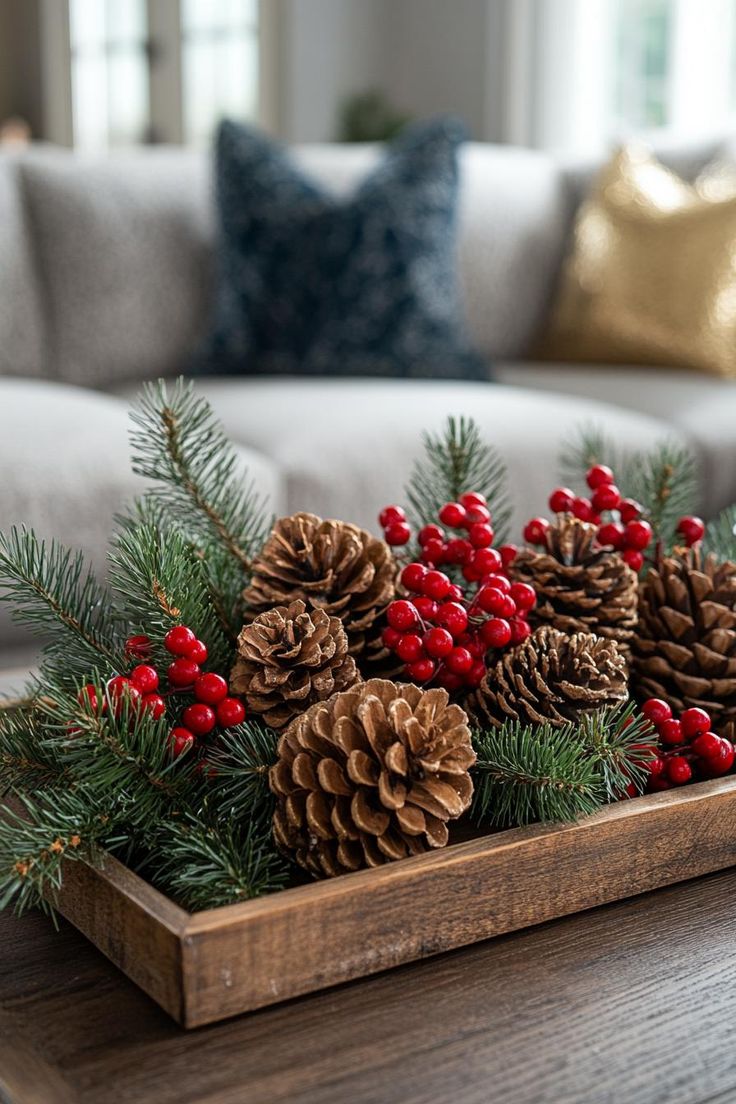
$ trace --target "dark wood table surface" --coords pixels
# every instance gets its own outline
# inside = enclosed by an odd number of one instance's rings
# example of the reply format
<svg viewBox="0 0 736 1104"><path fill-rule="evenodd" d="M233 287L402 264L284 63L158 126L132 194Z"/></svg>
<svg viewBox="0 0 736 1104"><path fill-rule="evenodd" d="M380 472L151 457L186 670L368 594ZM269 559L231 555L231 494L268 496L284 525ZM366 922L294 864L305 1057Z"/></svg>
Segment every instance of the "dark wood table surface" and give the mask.
<svg viewBox="0 0 736 1104"><path fill-rule="evenodd" d="M419 1104L511 1104L580 1102L586 1104L736 1101L736 871L728 871L508 936L194 1032L184 1032L65 922L58 932L39 914L0 917L0 1100L5 1104Z"/></svg>

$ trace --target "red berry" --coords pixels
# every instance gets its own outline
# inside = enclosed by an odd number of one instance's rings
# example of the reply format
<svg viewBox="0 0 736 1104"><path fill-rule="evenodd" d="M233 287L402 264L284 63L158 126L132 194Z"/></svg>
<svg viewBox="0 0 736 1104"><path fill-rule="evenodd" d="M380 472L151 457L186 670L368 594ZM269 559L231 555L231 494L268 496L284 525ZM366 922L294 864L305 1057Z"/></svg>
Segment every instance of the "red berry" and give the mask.
<svg viewBox="0 0 736 1104"><path fill-rule="evenodd" d="M694 707L686 709L681 715L680 719L683 735L686 739L690 740L694 737L710 730L711 720L706 710Z"/></svg>
<svg viewBox="0 0 736 1104"><path fill-rule="evenodd" d="M405 566L401 573L401 581L404 587L409 590L415 592L421 592L421 585L427 570L424 565L420 563L414 562Z"/></svg>
<svg viewBox="0 0 736 1104"><path fill-rule="evenodd" d="M430 657L437 658L443 658L451 652L454 646L454 642L453 637L447 629L439 627L433 627L425 633L423 640L423 645L425 650Z"/></svg>
<svg viewBox="0 0 736 1104"><path fill-rule="evenodd" d="M718 776L726 773L732 768L736 754L736 750L731 742L724 738L719 738L720 749L720 753L716 755L712 755L707 761L707 773Z"/></svg>
<svg viewBox="0 0 736 1104"><path fill-rule="evenodd" d="M599 513L606 510L614 510L619 506L621 499L620 490L613 484L601 484L594 492L591 500L591 504L595 512Z"/></svg>
<svg viewBox="0 0 736 1104"><path fill-rule="evenodd" d="M610 546L617 550L623 548L624 529L622 524L610 522L601 526L598 531L597 536L598 543L603 546Z"/></svg>
<svg viewBox="0 0 736 1104"><path fill-rule="evenodd" d="M632 549L625 549L622 554L622 558L627 565L635 572L639 572L643 566L644 562L644 557L642 552Z"/></svg>
<svg viewBox="0 0 736 1104"><path fill-rule="evenodd" d="M480 493L471 491L465 493L460 496L459 501L466 509L476 506L482 506L487 507L487 499Z"/></svg>
<svg viewBox="0 0 736 1104"><path fill-rule="evenodd" d="M466 520L467 512L464 506L457 502L448 502L441 507L438 516L440 521L445 525L451 528L460 528L464 526Z"/></svg>
<svg viewBox="0 0 736 1104"><path fill-rule="evenodd" d="M453 636L458 636L464 632L468 624L468 613L464 606L455 601L447 601L440 606L436 614L436 621L438 625L443 627L449 631Z"/></svg>
<svg viewBox="0 0 736 1104"><path fill-rule="evenodd" d="M511 588L511 584L508 578L503 575L495 574L489 576L484 579L484 584L499 590L506 594L510 594Z"/></svg>
<svg viewBox="0 0 736 1104"><path fill-rule="evenodd" d="M448 593L448 600L459 602L463 601L465 595L463 589L458 584L453 584Z"/></svg>
<svg viewBox="0 0 736 1104"><path fill-rule="evenodd" d="M198 701L209 705L215 705L224 700L228 693L228 685L226 679L215 673L207 673L200 676L195 682L193 690L195 696Z"/></svg>
<svg viewBox="0 0 736 1104"><path fill-rule="evenodd" d="M680 721L673 718L662 721L658 725L658 731L663 744L672 745L677 745L682 743L684 738Z"/></svg>
<svg viewBox="0 0 736 1104"><path fill-rule="evenodd" d="M465 675L463 680L465 685L471 688L474 688L480 685L484 678L486 673L486 668L484 662L480 659L475 659L470 669Z"/></svg>
<svg viewBox="0 0 736 1104"><path fill-rule="evenodd" d="M478 605L484 612L501 616L507 607L507 601L510 597L500 590L488 585L484 585L479 591L476 600Z"/></svg>
<svg viewBox="0 0 736 1104"><path fill-rule="evenodd" d="M431 621L436 617L440 607L438 602L426 596L420 596L413 600L414 607L421 618L426 621Z"/></svg>
<svg viewBox="0 0 736 1104"><path fill-rule="evenodd" d="M386 543L392 546L401 546L407 544L411 537L411 531L409 525L404 522L394 522L385 529L384 536Z"/></svg>
<svg viewBox="0 0 736 1104"><path fill-rule="evenodd" d="M462 574L465 580L469 582L477 582L481 579L483 574L475 564L475 557L472 561L462 567Z"/></svg>
<svg viewBox="0 0 736 1104"><path fill-rule="evenodd" d="M383 629L381 636L382 641L385 647L392 651L394 651L402 635L401 632L389 626L388 626Z"/></svg>
<svg viewBox="0 0 736 1104"><path fill-rule="evenodd" d="M131 658L145 659L152 653L152 647L150 639L147 635L140 634L129 637L126 641L125 646L125 654Z"/></svg>
<svg viewBox="0 0 736 1104"><path fill-rule="evenodd" d="M130 711L137 707L141 700L141 692L126 676L116 676L107 682L107 693L114 706L115 717L119 717L125 707L126 699Z"/></svg>
<svg viewBox="0 0 736 1104"><path fill-rule="evenodd" d="M445 660L445 664L452 673L460 675L466 674L471 668L474 662L473 657L468 649L461 647L454 647Z"/></svg>
<svg viewBox="0 0 736 1104"><path fill-rule="evenodd" d="M451 586L451 582L447 575L442 572L434 570L429 570L425 576L422 585L422 590L424 595L433 599L440 601L447 596Z"/></svg>
<svg viewBox="0 0 736 1104"><path fill-rule="evenodd" d="M654 698L649 698L643 705L641 709L643 715L653 724L657 726L672 718L672 710L669 704L662 699Z"/></svg>
<svg viewBox="0 0 736 1104"><path fill-rule="evenodd" d="M406 517L405 511L399 506L395 505L389 505L384 508L379 515L378 520L381 528L385 529L392 524L396 522L401 522L405 521Z"/></svg>
<svg viewBox="0 0 736 1104"><path fill-rule="evenodd" d="M720 758L721 752L721 747L720 738L713 732L707 731L698 735L692 741L692 749L698 756L707 760Z"/></svg>
<svg viewBox="0 0 736 1104"><path fill-rule="evenodd" d="M228 697L219 703L216 709L217 722L221 727L226 728L232 727L242 723L245 720L246 712L244 705L238 698Z"/></svg>
<svg viewBox="0 0 736 1104"><path fill-rule="evenodd" d="M175 660L169 665L167 674L169 683L174 687L178 689L189 687L194 683L201 673L199 665L187 658L181 657Z"/></svg>
<svg viewBox="0 0 736 1104"><path fill-rule="evenodd" d="M593 509L590 500L581 496L575 498L572 505L572 513L577 519L585 521L593 521Z"/></svg>
<svg viewBox="0 0 736 1104"><path fill-rule="evenodd" d="M505 648L511 640L512 636L512 629L509 621L498 617L494 617L483 624L480 630L481 637L488 648Z"/></svg>
<svg viewBox="0 0 736 1104"><path fill-rule="evenodd" d="M170 732L168 738L168 742L171 753L176 759L190 750L194 743L194 735L186 728L182 726L176 726Z"/></svg>
<svg viewBox="0 0 736 1104"><path fill-rule="evenodd" d="M576 496L573 491L568 488L561 487L554 490L549 497L549 507L552 512L557 513L566 513L571 511L573 502Z"/></svg>
<svg viewBox="0 0 736 1104"><path fill-rule="evenodd" d="M594 490L603 485L614 483L614 474L611 468L604 465L594 465L588 471L586 475L586 481L590 489Z"/></svg>
<svg viewBox="0 0 736 1104"><path fill-rule="evenodd" d="M176 656L188 656L191 648L196 642L196 636L190 628L180 625L174 627L168 631L164 639L165 648L172 654Z"/></svg>
<svg viewBox="0 0 736 1104"><path fill-rule="evenodd" d="M684 516L679 521L677 527L677 532L683 536L687 545L690 546L702 540L705 534L705 525L702 519L696 516Z"/></svg>
<svg viewBox="0 0 736 1104"><path fill-rule="evenodd" d="M214 709L209 705L202 703L196 703L185 708L182 714L182 723L196 736L203 736L208 734L215 727L216 719L216 715Z"/></svg>
<svg viewBox="0 0 736 1104"><path fill-rule="evenodd" d="M88 682L77 695L77 700L79 704L85 707L85 711L90 711L97 714L99 704L98 689L94 684Z"/></svg>
<svg viewBox="0 0 736 1104"><path fill-rule="evenodd" d="M668 761L666 770L668 780L676 785L681 785L687 783L692 777L692 769L687 759L682 756L674 756Z"/></svg>
<svg viewBox="0 0 736 1104"><path fill-rule="evenodd" d="M648 522L641 520L629 522L626 526L624 532L624 545L628 548L641 551L647 548L651 541L653 536L653 531L651 526Z"/></svg>
<svg viewBox="0 0 736 1104"><path fill-rule="evenodd" d="M405 663L411 663L416 661L424 656L424 650L421 637L415 633L409 633L402 636L398 642L395 649L397 656Z"/></svg>
<svg viewBox="0 0 736 1104"><path fill-rule="evenodd" d="M518 582L512 585L510 591L510 596L516 605L518 610L527 611L531 610L536 605L537 597L534 587L529 584Z"/></svg>
<svg viewBox="0 0 736 1104"><path fill-rule="evenodd" d="M483 548L476 551L473 558L472 564L481 577L486 574L500 571L503 566L502 558L497 550L490 548Z"/></svg>
<svg viewBox="0 0 736 1104"><path fill-rule="evenodd" d="M550 524L546 519L539 517L530 520L524 528L523 533L524 538L528 543L536 545L546 545L546 539Z"/></svg>
<svg viewBox="0 0 736 1104"><path fill-rule="evenodd" d="M406 666L406 672L413 682L422 683L429 681L435 673L436 669L436 663L430 658L424 657Z"/></svg>
<svg viewBox="0 0 736 1104"><path fill-rule="evenodd" d="M458 690L463 686L464 680L462 676L453 672L446 668L441 668L438 672L436 681L442 687L451 692Z"/></svg>
<svg viewBox="0 0 736 1104"><path fill-rule="evenodd" d="M479 522L470 525L468 531L468 538L471 545L477 549L484 549L491 545L494 537L494 532L490 525L486 523Z"/></svg>
<svg viewBox="0 0 736 1104"><path fill-rule="evenodd" d="M434 524L430 524L425 526L419 531L417 539L420 546L424 546L430 541L436 540L440 542L444 541L445 533L440 527Z"/></svg>
<svg viewBox="0 0 736 1104"><path fill-rule="evenodd" d="M503 544L498 550L501 557L502 565L506 568L510 566L513 562L518 554L518 547L514 544Z"/></svg>
<svg viewBox="0 0 736 1104"><path fill-rule="evenodd" d="M386 615L388 623L391 627L401 632L406 631L415 627L418 621L418 615L417 610L413 603L402 599L391 602L388 607Z"/></svg>
<svg viewBox="0 0 736 1104"><path fill-rule="evenodd" d="M152 693L143 695L142 703L143 707L146 712L150 713L154 720L159 719L165 712L166 708L164 699L158 694Z"/></svg>
<svg viewBox="0 0 736 1104"><path fill-rule="evenodd" d="M528 622L523 617L514 617L510 619L511 633L511 644L516 645L521 643L531 635L532 629Z"/></svg>
<svg viewBox="0 0 736 1104"><path fill-rule="evenodd" d="M486 506L477 504L469 507L466 511L465 525L469 526L477 524L484 524L489 525L491 521L491 515Z"/></svg>
<svg viewBox="0 0 736 1104"><path fill-rule="evenodd" d="M439 540L431 539L422 547L421 558L423 562L433 566L441 562L444 556L445 546L443 542Z"/></svg>
<svg viewBox="0 0 736 1104"><path fill-rule="evenodd" d="M463 538L454 538L447 543L443 560L448 563L463 565L468 563L473 559L474 551L472 544L467 540Z"/></svg>
<svg viewBox="0 0 736 1104"><path fill-rule="evenodd" d="M159 676L156 668L150 665L141 664L135 667L131 673L130 678L135 687L143 694L151 694L155 692L159 685Z"/></svg>
<svg viewBox="0 0 736 1104"><path fill-rule="evenodd" d="M663 758L656 756L644 764L652 778L656 778L662 775L666 767L666 762Z"/></svg>
<svg viewBox="0 0 736 1104"><path fill-rule="evenodd" d="M456 639L457 644L467 648L475 659L482 658L487 650L486 646L477 633L465 633Z"/></svg>
<svg viewBox="0 0 736 1104"><path fill-rule="evenodd" d="M619 508L622 523L626 524L631 521L638 519L644 511L643 506L635 500L631 499L622 499Z"/></svg>

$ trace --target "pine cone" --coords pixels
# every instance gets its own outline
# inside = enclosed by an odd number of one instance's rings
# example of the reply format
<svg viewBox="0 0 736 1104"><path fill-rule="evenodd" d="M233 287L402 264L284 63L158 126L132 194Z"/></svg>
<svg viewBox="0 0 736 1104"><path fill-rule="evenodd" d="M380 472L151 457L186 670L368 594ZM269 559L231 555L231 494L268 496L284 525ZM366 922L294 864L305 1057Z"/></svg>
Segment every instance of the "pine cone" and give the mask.
<svg viewBox="0 0 736 1104"><path fill-rule="evenodd" d="M550 627L542 626L516 648L504 654L465 704L468 711L478 724L499 727L510 719L533 724L551 723L559 726L577 719L580 714L620 703L627 698L626 661L615 642L587 633L577 633L570 636Z"/></svg>
<svg viewBox="0 0 736 1104"><path fill-rule="evenodd" d="M361 657L364 652L369 663L381 663L388 655L380 640L382 613L395 596L397 567L389 547L385 542L349 523L322 519L308 512L279 519L254 565L251 582L244 594L245 601L252 610L259 612L300 599L306 603L308 609L322 609L341 620L348 637L350 654Z"/></svg>
<svg viewBox="0 0 736 1104"><path fill-rule="evenodd" d="M232 672L230 682L232 691L244 697L248 710L261 716L268 725L279 730L313 704L327 699L334 693L348 688L360 679L353 657L348 654L348 641L340 620L321 610L306 611L305 602L298 600L287 606L278 606L260 615L241 631L238 642L239 655Z"/></svg>
<svg viewBox="0 0 736 1104"><path fill-rule="evenodd" d="M595 547L597 526L563 515L548 531L548 546L546 551L521 550L514 561L511 570L515 580L531 584L537 592L537 605L529 617L534 625L547 624L567 634L579 632L590 633L625 644L631 640L637 620L637 575L616 552Z"/></svg>
<svg viewBox="0 0 736 1104"><path fill-rule="evenodd" d="M359 685L309 709L289 726L278 743L278 763L270 770L270 788L278 796L273 828L277 844L303 867L318 877L332 876L367 866L372 867L447 844L447 821L461 815L469 806L473 789L468 770L475 760L465 713L458 705L450 704L447 692L375 679Z"/></svg>
<svg viewBox="0 0 736 1104"><path fill-rule="evenodd" d="M729 738L736 734L736 564L730 561L719 564L714 556L703 556L697 549L667 558L650 571L640 587L638 629L632 645L634 691L640 701L653 696L665 699L676 713L688 707L701 707L710 714L715 732Z"/></svg>

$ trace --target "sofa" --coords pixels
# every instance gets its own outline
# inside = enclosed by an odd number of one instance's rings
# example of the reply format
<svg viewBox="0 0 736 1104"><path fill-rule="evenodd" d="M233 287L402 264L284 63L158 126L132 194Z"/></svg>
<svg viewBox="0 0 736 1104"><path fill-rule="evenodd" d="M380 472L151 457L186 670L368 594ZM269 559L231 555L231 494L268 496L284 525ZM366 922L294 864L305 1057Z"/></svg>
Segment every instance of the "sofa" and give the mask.
<svg viewBox="0 0 736 1104"><path fill-rule="evenodd" d="M238 448L239 458L277 513L301 508L374 526L379 507L400 497L424 429L439 430L448 414L471 414L506 460L515 494L515 527L544 508L562 447L584 425L599 424L625 452L667 437L689 444L700 463L700 510L709 516L736 499L736 383L663 368L587 366L530 362L527 354L550 306L574 217L596 166L564 165L537 151L470 143L462 152L458 260L468 325L495 382L329 379L207 378L199 382ZM207 325L213 289L213 226L208 157L202 153L162 147L92 159L48 147L0 157L0 530L22 523L84 550L94 568L104 572L105 547L115 514L141 487L128 468L128 405L145 379L186 373L194 350ZM349 189L380 155L374 146L299 147L293 153L304 168L339 193ZM663 158L689 179L727 146L714 141L695 148L662 151ZM0 610L0 670L29 659L25 634Z"/></svg>

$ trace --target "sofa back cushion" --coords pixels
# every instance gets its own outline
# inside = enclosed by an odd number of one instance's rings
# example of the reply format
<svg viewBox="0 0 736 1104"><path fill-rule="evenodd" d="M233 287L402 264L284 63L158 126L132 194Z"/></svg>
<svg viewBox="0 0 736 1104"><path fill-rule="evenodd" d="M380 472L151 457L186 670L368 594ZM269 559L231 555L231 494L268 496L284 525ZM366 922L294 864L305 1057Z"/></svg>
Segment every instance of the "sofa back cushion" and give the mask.
<svg viewBox="0 0 736 1104"><path fill-rule="evenodd" d="M66 381L100 388L117 381L168 375L183 369L206 324L212 281L212 236L207 159L187 151L149 149L97 159L62 153L37 154L25 160L23 171L48 309L51 356L49 375Z"/></svg>
<svg viewBox="0 0 736 1104"><path fill-rule="evenodd" d="M11 375L29 377L41 376L45 370L45 323L40 304L39 291L20 182L18 160L8 155L0 155L0 376Z"/></svg>

